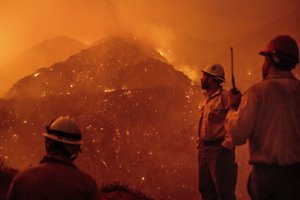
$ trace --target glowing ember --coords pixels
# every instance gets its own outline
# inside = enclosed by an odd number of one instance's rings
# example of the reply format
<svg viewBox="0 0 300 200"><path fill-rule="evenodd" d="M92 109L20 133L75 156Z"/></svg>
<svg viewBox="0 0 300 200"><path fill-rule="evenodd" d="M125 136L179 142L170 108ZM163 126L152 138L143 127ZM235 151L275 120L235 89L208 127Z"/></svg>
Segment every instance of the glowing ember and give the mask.
<svg viewBox="0 0 300 200"><path fill-rule="evenodd" d="M115 89L105 89L104 92L107 93L115 91Z"/></svg>
<svg viewBox="0 0 300 200"><path fill-rule="evenodd" d="M40 75L40 73L36 73L32 76L36 77Z"/></svg>

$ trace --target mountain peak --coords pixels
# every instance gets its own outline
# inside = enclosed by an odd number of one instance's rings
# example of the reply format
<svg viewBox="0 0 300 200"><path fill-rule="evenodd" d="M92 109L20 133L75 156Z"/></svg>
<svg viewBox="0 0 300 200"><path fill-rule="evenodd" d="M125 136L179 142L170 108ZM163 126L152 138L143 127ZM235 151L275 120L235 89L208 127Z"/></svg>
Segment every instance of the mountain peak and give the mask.
<svg viewBox="0 0 300 200"><path fill-rule="evenodd" d="M8 90L9 87L15 82L26 75L31 73L41 67L50 66L56 62L60 62L65 60L72 55L79 52L89 46L76 40L70 38L66 36L59 36L53 38L44 40L28 49L21 54L16 57L12 60L7 65L3 67L4 69L1 75L1 79L3 83L0 92L1 93Z"/></svg>
<svg viewBox="0 0 300 200"><path fill-rule="evenodd" d="M172 87L182 85L190 85L190 80L183 73L176 70L156 51L148 45L141 42L135 39L127 39L123 37L107 37L91 47L84 50L77 54L72 56L64 62L57 63L47 68L42 69L22 79L15 84L8 93L8 97L12 97L19 95L33 97L43 97L46 95L72 94L84 91L101 91L103 92L111 90L162 87Z"/></svg>
<svg viewBox="0 0 300 200"><path fill-rule="evenodd" d="M115 35L108 36L101 39L95 42L92 46L96 49L100 50L101 49L106 49L108 50L112 48L119 49L124 49L124 51L129 50L128 54L129 53L136 53L140 55L141 57L142 53L145 56L151 57L154 59L160 60L163 62L168 62L166 58L164 57L149 44L144 41L139 40L137 37L130 35L119 35L115 34Z"/></svg>

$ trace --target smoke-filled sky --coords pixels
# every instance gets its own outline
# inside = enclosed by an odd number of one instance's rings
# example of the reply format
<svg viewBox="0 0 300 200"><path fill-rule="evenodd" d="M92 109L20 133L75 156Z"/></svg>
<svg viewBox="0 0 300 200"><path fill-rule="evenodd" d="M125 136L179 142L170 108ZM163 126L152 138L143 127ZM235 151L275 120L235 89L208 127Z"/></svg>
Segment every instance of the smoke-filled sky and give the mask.
<svg viewBox="0 0 300 200"><path fill-rule="evenodd" d="M189 0L185 1L163 0L66 0L51 0L47 1L33 0L16 0L12 1L6 0L1 0L0 13L0 41L1 45L0 58L2 60L19 52L46 38L50 38L59 35L66 35L84 42L92 42L98 39L105 34L112 32L121 28L141 34L165 34L164 37L171 37L173 30L180 31L193 36L210 40L218 39L230 34L241 34L250 30L259 25L290 12L295 6L300 4L298 0L231 0L227 1L217 0L206 1L202 0ZM149 30L152 26L154 30Z"/></svg>
<svg viewBox="0 0 300 200"><path fill-rule="evenodd" d="M121 31L128 32L152 42L158 47L167 49L173 47L179 37L184 37L209 42L222 41L223 38L233 38L245 34L266 23L285 15L300 6L299 0L212 0L208 1L200 0L188 0L184 1L174 0L65 0L50 0L46 1L36 0L16 0L12 1L8 0L0 0L0 70L5 67L4 63L13 58L25 50L45 39L63 35L70 37L85 43L91 43L106 35ZM183 48L190 48L186 44Z"/></svg>

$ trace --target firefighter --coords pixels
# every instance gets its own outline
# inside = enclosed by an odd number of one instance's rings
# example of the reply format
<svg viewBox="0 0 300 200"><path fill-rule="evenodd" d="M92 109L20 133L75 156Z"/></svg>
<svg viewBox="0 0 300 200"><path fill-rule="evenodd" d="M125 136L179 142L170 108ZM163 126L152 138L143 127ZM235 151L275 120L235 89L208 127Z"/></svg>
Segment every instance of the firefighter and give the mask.
<svg viewBox="0 0 300 200"><path fill-rule="evenodd" d="M219 64L213 64L208 66L202 71L203 75L201 79L201 86L206 92L204 102L200 109L200 115L198 137L198 151L199 173L199 190L203 200L216 200L220 199L225 200L235 200L235 188L237 177L237 166L235 162L235 151L230 137L227 133L224 127L224 121L229 108L228 101L228 92L222 88L222 84L225 80L224 68Z"/></svg>
<svg viewBox="0 0 300 200"><path fill-rule="evenodd" d="M81 132L73 119L68 116L61 116L50 123L50 125L46 127L46 132L44 133L45 139L46 155L37 166L28 168L28 169L16 175L10 186L6 199L9 200L39 200L43 199L52 200L65 200L69 199L76 200L98 200L97 187L96 181L92 177L78 169L73 162L78 156L81 151L80 147L81 143Z"/></svg>
<svg viewBox="0 0 300 200"><path fill-rule="evenodd" d="M264 62L262 66L262 71L263 81L253 85L241 97L241 94L235 95L231 92L230 97L231 104L235 104L241 101L237 111L233 107L228 113L225 123L225 127L230 134L235 145L241 145L249 141L250 156L249 162L252 166L252 170L249 176L248 185L248 191L252 200L265 200L263 199L281 200L285 199L292 200L300 200L300 105L300 81L295 78L291 71L299 62L299 50L296 41L291 37L287 35L279 35L270 41L265 49L258 54L264 56Z"/></svg>

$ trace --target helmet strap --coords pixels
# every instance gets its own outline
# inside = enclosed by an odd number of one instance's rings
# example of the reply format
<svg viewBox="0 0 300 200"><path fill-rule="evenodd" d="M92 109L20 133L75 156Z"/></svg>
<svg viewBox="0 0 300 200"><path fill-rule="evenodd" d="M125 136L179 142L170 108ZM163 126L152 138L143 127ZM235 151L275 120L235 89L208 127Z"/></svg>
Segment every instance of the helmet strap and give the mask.
<svg viewBox="0 0 300 200"><path fill-rule="evenodd" d="M76 158L77 160L78 155L79 157L79 152L75 152L77 153L73 153L70 157L70 158L73 162Z"/></svg>
<svg viewBox="0 0 300 200"><path fill-rule="evenodd" d="M70 155L69 157L72 161L76 159L81 151L80 148L80 147L81 146L77 145L64 144L65 149L68 153Z"/></svg>

